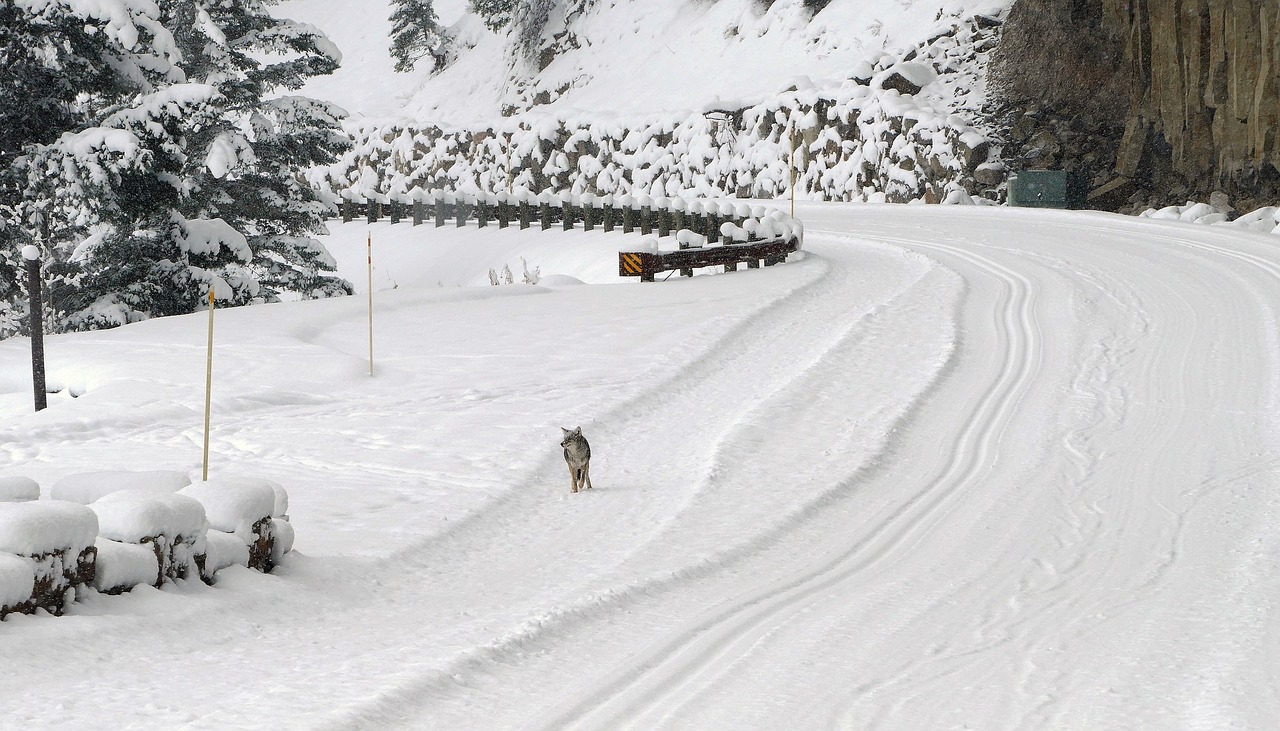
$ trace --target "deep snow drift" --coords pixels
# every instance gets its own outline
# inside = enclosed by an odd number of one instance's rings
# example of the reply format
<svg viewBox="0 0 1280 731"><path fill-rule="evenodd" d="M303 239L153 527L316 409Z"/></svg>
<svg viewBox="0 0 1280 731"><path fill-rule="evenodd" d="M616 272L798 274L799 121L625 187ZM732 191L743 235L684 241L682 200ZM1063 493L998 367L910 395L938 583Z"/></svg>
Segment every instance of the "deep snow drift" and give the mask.
<svg viewBox="0 0 1280 731"><path fill-rule="evenodd" d="M87 599L63 618L14 616L0 625L4 722L20 728L443 728L1188 728L1273 728L1280 720L1271 661L1280 647L1280 503L1276 424L1280 361L1274 306L1280 272L1271 237L1232 228L1081 214L953 207L804 206L806 255L781 267L649 284L617 283L615 241L599 234L343 225L332 243L348 276L363 283L367 232L374 239L375 375L370 376L364 297L218 312L212 470L259 475L288 488L297 548L270 577L230 567L214 588L195 583ZM64 474L123 467L199 472L205 318L196 315L49 339L50 373L63 388L47 411L31 415L25 340L0 343L3 470L50 486ZM593 446L593 491L572 496L558 445L561 426L581 425ZM548 284L488 286L487 272L523 258Z"/></svg>

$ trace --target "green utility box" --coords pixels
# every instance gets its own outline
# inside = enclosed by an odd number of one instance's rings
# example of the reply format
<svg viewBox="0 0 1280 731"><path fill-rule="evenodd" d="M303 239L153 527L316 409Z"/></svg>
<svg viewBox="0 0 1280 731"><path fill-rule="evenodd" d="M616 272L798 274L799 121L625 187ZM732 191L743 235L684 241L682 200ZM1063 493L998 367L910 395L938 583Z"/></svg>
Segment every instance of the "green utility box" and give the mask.
<svg viewBox="0 0 1280 731"><path fill-rule="evenodd" d="M1021 207L1068 209L1083 209L1087 206L1088 184L1089 180L1086 173L1055 170L1027 170L1019 173L1010 180L1008 202L1010 206Z"/></svg>

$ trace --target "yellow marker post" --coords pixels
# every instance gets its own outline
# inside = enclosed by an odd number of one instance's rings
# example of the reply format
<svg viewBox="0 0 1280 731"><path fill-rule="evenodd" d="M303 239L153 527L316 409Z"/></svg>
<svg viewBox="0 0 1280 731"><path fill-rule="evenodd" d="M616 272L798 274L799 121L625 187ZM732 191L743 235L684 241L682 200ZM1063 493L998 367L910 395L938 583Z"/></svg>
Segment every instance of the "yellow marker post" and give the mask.
<svg viewBox="0 0 1280 731"><path fill-rule="evenodd" d="M209 473L209 447L210 439L211 405L212 365L213 358L215 293L212 281L209 288L209 312L207 358L205 411L203 457L203 468L202 479L207 482Z"/></svg>
<svg viewBox="0 0 1280 731"><path fill-rule="evenodd" d="M368 236L368 288L369 292L368 296L369 300L369 372L370 376L374 376L374 328L373 305L373 274L371 232Z"/></svg>

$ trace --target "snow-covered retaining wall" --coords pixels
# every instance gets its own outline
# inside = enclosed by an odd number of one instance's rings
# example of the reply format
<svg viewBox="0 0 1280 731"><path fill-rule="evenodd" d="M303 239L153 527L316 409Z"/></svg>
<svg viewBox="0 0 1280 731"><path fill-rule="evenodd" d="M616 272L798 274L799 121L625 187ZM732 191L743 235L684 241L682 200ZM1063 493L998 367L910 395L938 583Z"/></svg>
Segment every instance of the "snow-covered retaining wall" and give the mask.
<svg viewBox="0 0 1280 731"><path fill-rule="evenodd" d="M355 123L347 127L355 145L335 163L309 172L314 187L350 197L403 196L416 189L469 192L529 190L601 195L642 195L693 198L775 198L791 190L793 159L797 195L808 198L873 202L944 201L959 194L976 195L1003 183L1003 169L989 165L990 140L949 107L982 83L978 74L996 31L977 17L954 23L917 48L898 55L884 54L877 62L849 70L852 78L839 87L816 89L799 80L795 89L757 102L719 103L698 111L644 119L619 120L600 115L528 114L485 129Z"/></svg>
<svg viewBox="0 0 1280 731"><path fill-rule="evenodd" d="M211 584L218 570L237 564L269 573L292 547L294 533L288 522L288 497L284 489L272 481L246 478L222 479L193 485L181 472L100 472L64 477L51 492L78 500L30 499L32 482L23 478L5 478L0 495L17 493L23 501L0 501L0 618L12 612L30 613L42 608L59 615L83 585L108 594L122 593L143 584L159 587L176 579L199 578Z"/></svg>

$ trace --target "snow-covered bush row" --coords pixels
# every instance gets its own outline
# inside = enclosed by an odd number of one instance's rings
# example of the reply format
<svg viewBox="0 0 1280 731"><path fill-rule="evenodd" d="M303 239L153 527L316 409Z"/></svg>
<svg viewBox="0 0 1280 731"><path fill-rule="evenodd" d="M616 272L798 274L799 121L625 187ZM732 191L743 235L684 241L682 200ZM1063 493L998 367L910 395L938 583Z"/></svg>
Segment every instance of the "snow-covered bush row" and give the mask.
<svg viewBox="0 0 1280 731"><path fill-rule="evenodd" d="M1264 233L1280 234L1280 207L1273 206L1263 207L1234 219L1230 219L1230 212L1205 203L1188 201L1185 205L1146 210L1138 216L1163 220L1177 220L1201 224L1237 226Z"/></svg>
<svg viewBox="0 0 1280 731"><path fill-rule="evenodd" d="M198 577L210 583L217 571L236 564L269 572L292 547L294 534L287 517L288 494L276 483L258 479L221 479L192 485L181 472L98 472L66 477L49 490L54 499L38 500L39 486L23 477L0 480L0 617L15 611L28 613L40 608L59 614L78 588L87 585L106 593L120 593L142 584L160 586L171 580Z"/></svg>
<svg viewBox="0 0 1280 731"><path fill-rule="evenodd" d="M530 113L485 130L353 123L347 126L355 145L335 164L310 171L312 185L350 198L401 197L416 189L473 192L523 189L601 195L774 198L791 190L790 150L795 132L796 193L804 198L900 202L919 200L941 202L953 191L976 193L971 173L987 161L989 146L986 137L923 90L955 82L943 78L973 64L975 23L968 20L902 56L884 55L878 62L852 71L855 78L834 89L799 88L755 103L725 103L698 112L647 119L633 119Z"/></svg>

